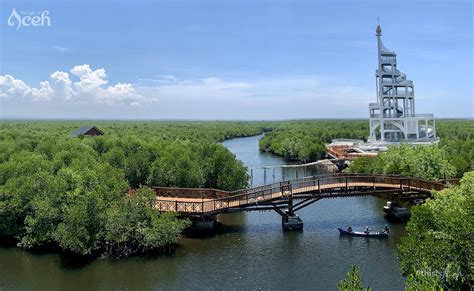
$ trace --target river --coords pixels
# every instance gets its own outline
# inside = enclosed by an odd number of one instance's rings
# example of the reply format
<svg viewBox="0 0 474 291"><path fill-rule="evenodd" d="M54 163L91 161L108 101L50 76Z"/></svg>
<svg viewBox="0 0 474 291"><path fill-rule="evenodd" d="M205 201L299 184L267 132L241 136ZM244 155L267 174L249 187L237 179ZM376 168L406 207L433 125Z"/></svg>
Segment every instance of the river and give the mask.
<svg viewBox="0 0 474 291"><path fill-rule="evenodd" d="M14 247L0 247L0 289L61 289L66 290L103 289L209 289L290 289L335 290L337 282L343 278L351 265L358 265L363 273L364 282L375 290L403 290L404 280L399 269L396 254L396 245L405 233L404 224L389 224L384 218L382 208L386 201L373 197L356 197L321 200L297 212L304 222L304 231L283 232L281 228L281 217L275 212L254 212L220 215L217 235L205 238L184 238L180 240L178 248L173 254L150 257L134 257L117 260L99 259L89 262L75 262L57 254L34 254ZM224 145L249 167L256 168L263 166L280 165L286 162L274 155L258 152L258 141L261 136L224 140ZM387 223L393 233L388 240L345 237L339 235L337 227L350 225L357 230L367 226L382 227ZM253 186L297 176L294 169L268 171L267 175L257 168L254 172Z"/></svg>

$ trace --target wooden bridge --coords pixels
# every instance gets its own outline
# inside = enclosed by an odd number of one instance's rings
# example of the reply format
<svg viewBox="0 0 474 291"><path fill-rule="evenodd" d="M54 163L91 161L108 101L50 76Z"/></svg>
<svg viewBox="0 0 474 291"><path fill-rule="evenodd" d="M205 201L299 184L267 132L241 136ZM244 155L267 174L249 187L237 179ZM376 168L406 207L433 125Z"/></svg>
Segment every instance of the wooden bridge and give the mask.
<svg viewBox="0 0 474 291"><path fill-rule="evenodd" d="M307 177L275 183L258 187L230 192L212 189L153 187L156 194L155 208L160 211L171 211L180 213L184 216L203 221L215 221L216 216L221 213L228 213L240 211L273 210L282 216L282 224L296 218L301 221L295 213L299 210L321 199L329 198L363 196L372 195L398 201L426 198L432 190L443 190L448 185L443 181L430 181L408 177L380 175L338 174Z"/></svg>

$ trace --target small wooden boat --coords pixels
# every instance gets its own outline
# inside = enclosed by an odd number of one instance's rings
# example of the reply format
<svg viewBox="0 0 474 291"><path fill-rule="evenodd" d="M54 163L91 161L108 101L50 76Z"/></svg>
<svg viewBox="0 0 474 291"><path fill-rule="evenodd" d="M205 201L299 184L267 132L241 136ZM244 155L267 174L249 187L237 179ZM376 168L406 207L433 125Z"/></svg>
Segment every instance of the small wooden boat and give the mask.
<svg viewBox="0 0 474 291"><path fill-rule="evenodd" d="M368 233L355 231L350 232L341 228L338 228L339 231L341 235L359 236L364 237L373 237L384 238L388 238L388 233L384 232L371 232L369 231Z"/></svg>

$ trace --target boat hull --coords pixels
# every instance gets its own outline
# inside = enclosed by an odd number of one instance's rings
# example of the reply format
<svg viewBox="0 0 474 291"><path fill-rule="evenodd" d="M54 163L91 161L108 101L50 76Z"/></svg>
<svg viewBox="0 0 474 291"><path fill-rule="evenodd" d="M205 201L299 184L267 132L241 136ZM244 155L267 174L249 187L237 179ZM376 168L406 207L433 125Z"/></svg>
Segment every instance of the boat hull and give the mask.
<svg viewBox="0 0 474 291"><path fill-rule="evenodd" d="M362 237L367 237L384 238L388 238L388 233L380 232L371 232L367 233L361 232L354 232L356 231L349 232L343 229L339 228L338 229L341 235L355 236Z"/></svg>

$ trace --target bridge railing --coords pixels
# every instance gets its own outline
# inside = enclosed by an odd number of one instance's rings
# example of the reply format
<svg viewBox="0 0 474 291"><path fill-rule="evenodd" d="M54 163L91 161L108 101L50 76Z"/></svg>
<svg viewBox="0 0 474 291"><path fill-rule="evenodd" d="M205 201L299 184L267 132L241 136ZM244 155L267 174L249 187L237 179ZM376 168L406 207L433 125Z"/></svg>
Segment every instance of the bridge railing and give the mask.
<svg viewBox="0 0 474 291"><path fill-rule="evenodd" d="M293 194L309 192L329 192L339 189L347 190L356 187L383 188L400 189L400 191L411 190L423 191L427 192L433 190L441 190L446 187L443 183L399 176L382 175L336 174L305 177L283 182L274 183L249 189L240 190L232 192L227 192L228 196L220 198L208 199L203 199L200 201L186 201L156 200L155 206L158 211L173 211L185 213L206 213L223 211L225 209L258 204L258 203L281 198ZM221 191L221 196L225 191Z"/></svg>

